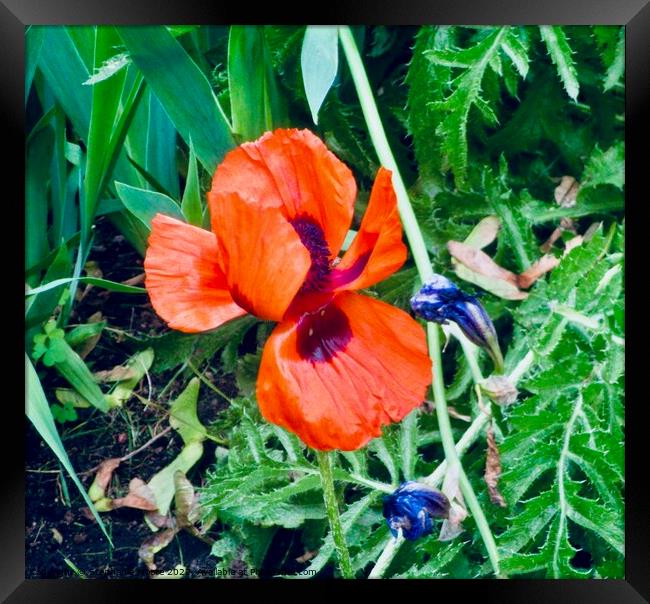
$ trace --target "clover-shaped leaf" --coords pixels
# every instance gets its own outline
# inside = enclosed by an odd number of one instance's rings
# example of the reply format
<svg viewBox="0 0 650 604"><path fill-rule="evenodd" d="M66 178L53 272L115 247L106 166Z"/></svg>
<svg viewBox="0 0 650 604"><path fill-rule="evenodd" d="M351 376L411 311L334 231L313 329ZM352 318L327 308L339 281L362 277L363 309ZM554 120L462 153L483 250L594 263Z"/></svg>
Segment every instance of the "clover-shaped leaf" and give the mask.
<svg viewBox="0 0 650 604"><path fill-rule="evenodd" d="M60 423L64 423L67 421L72 421L77 420L78 416L74 407L70 402L67 402L62 405L56 403L51 405L50 408L53 416L56 421Z"/></svg>
<svg viewBox="0 0 650 604"><path fill-rule="evenodd" d="M65 360L66 356L66 345L64 339L64 333L63 329L57 328L55 320L50 320L43 327L44 333L36 334L33 339L34 344L32 352L32 357L36 360L42 357L44 365L50 367Z"/></svg>

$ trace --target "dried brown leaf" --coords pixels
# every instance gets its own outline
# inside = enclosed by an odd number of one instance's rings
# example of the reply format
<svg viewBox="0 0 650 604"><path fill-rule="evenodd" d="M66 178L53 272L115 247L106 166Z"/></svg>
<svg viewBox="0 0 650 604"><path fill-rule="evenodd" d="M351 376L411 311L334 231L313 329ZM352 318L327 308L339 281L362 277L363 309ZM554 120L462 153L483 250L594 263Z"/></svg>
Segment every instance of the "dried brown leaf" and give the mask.
<svg viewBox="0 0 650 604"><path fill-rule="evenodd" d="M176 520L170 514L164 515L156 511L145 512L145 515L147 521L157 528L175 528L177 525Z"/></svg>
<svg viewBox="0 0 650 604"><path fill-rule="evenodd" d="M450 541L462 533L464 529L461 522L466 518L468 514L459 484L459 466L457 463L450 465L443 482L442 491L450 503L448 517L443 520L439 535L439 541Z"/></svg>
<svg viewBox="0 0 650 604"><path fill-rule="evenodd" d="M497 404L501 406L506 406L512 404L517 401L518 392L517 388L507 376L499 375L492 375L480 383L480 390L484 393Z"/></svg>
<svg viewBox="0 0 650 604"><path fill-rule="evenodd" d="M300 556L295 559L297 563L305 563L309 561L318 555L319 551L320 550L306 550L303 555Z"/></svg>
<svg viewBox="0 0 650 604"><path fill-rule="evenodd" d="M168 528L149 537L142 543L138 551L138 556L145 564L149 570L156 570L157 568L154 561L154 556L172 541L179 529L175 528Z"/></svg>
<svg viewBox="0 0 650 604"><path fill-rule="evenodd" d="M501 507L506 507L507 505L498 488L498 483L501 472L500 454L496 443L492 426L491 424L487 430L487 452L484 479L488 487L489 496L492 503Z"/></svg>
<svg viewBox="0 0 650 604"><path fill-rule="evenodd" d="M95 502L105 497L107 489L115 469L120 465L121 461L119 458L109 458L101 463L95 476L95 478L88 492L91 501Z"/></svg>
<svg viewBox="0 0 650 604"><path fill-rule="evenodd" d="M61 533L55 528L51 528L52 537L60 546L63 542L63 537Z"/></svg>
<svg viewBox="0 0 650 604"><path fill-rule="evenodd" d="M573 249L581 245L584 240L584 236L578 235L565 243L565 247L563 255L565 256Z"/></svg>
<svg viewBox="0 0 650 604"><path fill-rule="evenodd" d="M452 240L447 243L448 250L454 258L468 268L475 272L484 276L509 282L516 286L517 284L517 275L501 267L487 254L479 250L464 243Z"/></svg>
<svg viewBox="0 0 650 604"><path fill-rule="evenodd" d="M471 282L501 298L512 300L521 300L526 298L528 294L519 290L517 283L517 275L501 267L487 254L464 243L454 241L450 241L446 244L452 257L452 262L455 272L461 279Z"/></svg>
<svg viewBox="0 0 650 604"><path fill-rule="evenodd" d="M176 517L179 527L185 527L194 525L199 519L198 495L195 492L193 486L182 471L178 470L174 474L175 497Z"/></svg>
<svg viewBox="0 0 650 604"><path fill-rule="evenodd" d="M93 375L96 382L118 382L132 379L138 375L134 368L120 365L108 370L104 370L96 372Z"/></svg>
<svg viewBox="0 0 650 604"><path fill-rule="evenodd" d="M551 249L555 243L561 236L564 229L561 227L557 227L551 234L547 240L540 246L541 252L548 253Z"/></svg>
<svg viewBox="0 0 650 604"><path fill-rule="evenodd" d="M532 265L517 277L518 286L523 289L526 289L530 287L543 275L559 265L560 260L551 254L545 254Z"/></svg>
<svg viewBox="0 0 650 604"><path fill-rule="evenodd" d="M564 175L561 179L560 184L555 188L554 193L556 203L561 207L573 207L576 203L577 195L580 189L580 183L572 176Z"/></svg>
<svg viewBox="0 0 650 604"><path fill-rule="evenodd" d="M157 510L157 506L154 494L145 482L138 478L133 478L129 484L129 491L125 497L113 499L113 509L121 507L129 507L149 511L153 511Z"/></svg>
<svg viewBox="0 0 650 604"><path fill-rule="evenodd" d="M134 286L139 285L139 284L144 282L145 278L145 274L144 272L137 275L122 282L125 285L129 285Z"/></svg>

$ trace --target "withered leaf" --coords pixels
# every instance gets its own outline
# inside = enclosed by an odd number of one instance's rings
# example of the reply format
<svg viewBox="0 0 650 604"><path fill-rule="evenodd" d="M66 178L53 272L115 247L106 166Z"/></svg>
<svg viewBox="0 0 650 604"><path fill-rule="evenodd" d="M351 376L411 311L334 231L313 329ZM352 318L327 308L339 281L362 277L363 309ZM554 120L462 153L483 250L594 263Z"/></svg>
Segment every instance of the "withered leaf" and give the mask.
<svg viewBox="0 0 650 604"><path fill-rule="evenodd" d="M105 497L107 488L110 482L112 475L116 468L120 465L121 461L119 458L110 458L103 461L100 465L93 482L88 492L91 501L96 502Z"/></svg>
<svg viewBox="0 0 650 604"><path fill-rule="evenodd" d="M174 474L175 497L176 517L178 526L183 527L187 527L192 525L199 520L198 497L195 493L193 486L181 470L177 470Z"/></svg>
<svg viewBox="0 0 650 604"><path fill-rule="evenodd" d="M489 496L492 503L501 507L506 507L507 505L498 488L498 482L501 472L500 454L495 439L493 429L491 423L487 430L487 452L484 479L488 487Z"/></svg>
<svg viewBox="0 0 650 604"><path fill-rule="evenodd" d="M297 563L305 563L309 561L318 555L319 551L320 550L306 550L303 555L300 556L295 559Z"/></svg>
<svg viewBox="0 0 650 604"><path fill-rule="evenodd" d="M154 556L172 541L179 529L177 528L168 528L149 537L142 543L138 551L138 556L145 564L149 570L156 570L157 568L154 562Z"/></svg>
<svg viewBox="0 0 650 604"><path fill-rule="evenodd" d="M517 277L517 283L520 288L526 289L532 286L534 282L538 280L543 275L559 265L560 260L551 254L545 254L532 265Z"/></svg>
<svg viewBox="0 0 650 604"><path fill-rule="evenodd" d="M521 300L526 298L528 294L519 290L517 282L517 275L501 267L487 254L464 243L456 241L450 241L446 244L452 257L452 262L455 272L461 279L471 282L488 291L504 299L515 300Z"/></svg>
<svg viewBox="0 0 650 604"><path fill-rule="evenodd" d="M98 371L93 374L93 376L96 382L118 382L134 378L138 375L138 374L134 368L120 365L121 366L116 366L109 370Z"/></svg>
<svg viewBox="0 0 650 604"><path fill-rule="evenodd" d="M63 542L63 537L61 533L55 528L51 528L52 537L60 546Z"/></svg>
<svg viewBox="0 0 650 604"><path fill-rule="evenodd" d="M174 528L177 526L176 521L173 516L169 514L165 515L161 514L156 511L150 511L145 514L147 521L157 528Z"/></svg>
<svg viewBox="0 0 650 604"><path fill-rule="evenodd" d="M481 391L497 404L501 406L507 406L517 401L518 391L515 385L507 376L499 375L493 375L488 378L483 380L480 384Z"/></svg>
<svg viewBox="0 0 650 604"><path fill-rule="evenodd" d="M461 522L466 518L468 514L460 488L459 479L459 463L450 465L443 482L442 491L450 502L448 517L443 520L439 536L439 541L450 541L462 533L464 529Z"/></svg>
<svg viewBox="0 0 650 604"><path fill-rule="evenodd" d="M561 178L560 184L555 188L554 193L556 203L561 207L573 207L576 203L577 195L580 189L580 185L574 177L566 175Z"/></svg>
<svg viewBox="0 0 650 604"><path fill-rule="evenodd" d="M128 507L150 511L158 510L154 494L145 482L138 478L133 478L129 484L129 490L126 496L121 498L117 498L113 500L113 508Z"/></svg>
<svg viewBox="0 0 650 604"><path fill-rule="evenodd" d="M579 246L583 243L585 237L578 235L565 243L564 255L567 255L570 251Z"/></svg>

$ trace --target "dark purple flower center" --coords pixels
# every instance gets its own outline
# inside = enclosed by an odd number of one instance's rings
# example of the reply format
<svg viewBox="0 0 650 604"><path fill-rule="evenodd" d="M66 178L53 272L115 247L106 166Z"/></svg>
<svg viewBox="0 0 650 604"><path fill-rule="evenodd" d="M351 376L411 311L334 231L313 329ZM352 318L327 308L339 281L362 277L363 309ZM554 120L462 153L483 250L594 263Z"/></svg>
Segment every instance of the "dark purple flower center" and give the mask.
<svg viewBox="0 0 650 604"><path fill-rule="evenodd" d="M330 361L338 352L344 349L352 337L352 332L346 315L334 305L329 304L314 312L302 315L298 321L297 332L297 351L302 358L313 363Z"/></svg>
<svg viewBox="0 0 650 604"><path fill-rule="evenodd" d="M311 262L311 266L299 293L327 291L329 283L329 277L331 270L331 254L322 229L313 219L307 216L298 216L291 221L292 226L299 236L302 243L310 253Z"/></svg>

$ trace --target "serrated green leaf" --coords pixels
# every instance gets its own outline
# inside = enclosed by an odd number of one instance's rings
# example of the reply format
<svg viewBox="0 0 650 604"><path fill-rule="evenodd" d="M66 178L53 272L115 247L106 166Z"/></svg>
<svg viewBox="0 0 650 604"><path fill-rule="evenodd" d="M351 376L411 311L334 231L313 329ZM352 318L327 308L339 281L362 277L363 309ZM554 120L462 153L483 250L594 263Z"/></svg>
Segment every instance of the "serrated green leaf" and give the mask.
<svg viewBox="0 0 650 604"><path fill-rule="evenodd" d="M574 101L578 99L579 85L574 61L572 57L573 52L569 44L565 33L561 26L540 26L540 30L541 36L546 45L549 54L557 69L558 75L564 86L567 93Z"/></svg>
<svg viewBox="0 0 650 604"><path fill-rule="evenodd" d="M625 160L624 143L621 141L604 151L596 146L585 166L581 181L582 188L608 184L612 185L619 189L623 189L625 178ZM581 202L579 193L577 203Z"/></svg>

